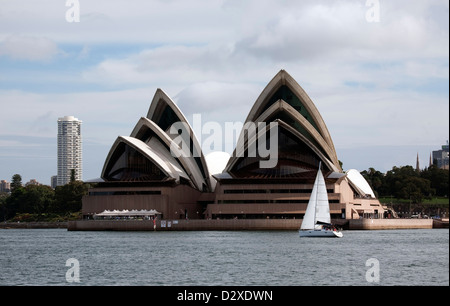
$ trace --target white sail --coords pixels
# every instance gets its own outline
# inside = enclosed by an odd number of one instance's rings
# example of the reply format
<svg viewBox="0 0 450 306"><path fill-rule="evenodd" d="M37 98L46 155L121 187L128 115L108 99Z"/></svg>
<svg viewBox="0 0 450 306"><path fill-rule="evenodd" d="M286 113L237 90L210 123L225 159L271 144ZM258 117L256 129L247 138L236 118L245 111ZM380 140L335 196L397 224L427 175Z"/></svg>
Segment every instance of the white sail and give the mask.
<svg viewBox="0 0 450 306"><path fill-rule="evenodd" d="M311 195L301 226L301 230L314 229L317 222L331 223L331 219L330 215L328 198L327 193L325 181L319 166L319 168Z"/></svg>
<svg viewBox="0 0 450 306"><path fill-rule="evenodd" d="M315 190L317 187L315 183L312 193L303 219L301 225L301 229L303 230L310 229L314 229L315 221L316 201L316 194ZM316 180L317 182L317 178L316 176Z"/></svg>

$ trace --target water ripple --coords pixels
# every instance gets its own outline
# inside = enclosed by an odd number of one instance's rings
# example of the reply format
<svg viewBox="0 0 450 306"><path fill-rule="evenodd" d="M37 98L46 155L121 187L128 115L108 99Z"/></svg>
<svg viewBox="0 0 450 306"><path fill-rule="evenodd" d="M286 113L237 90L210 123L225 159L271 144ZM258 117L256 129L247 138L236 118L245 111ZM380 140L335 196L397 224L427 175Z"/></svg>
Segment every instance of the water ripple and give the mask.
<svg viewBox="0 0 450 306"><path fill-rule="evenodd" d="M197 232L69 232L63 229L10 229L0 231L0 285L74 285L65 280L68 268L65 264L67 259L74 258L79 261L80 282L75 285L182 285L208 285L212 286L269 285L277 286L320 285L449 285L449 229L373 231L346 231L343 239L299 239L297 232L229 232L225 231ZM379 264L379 283L369 283L366 278L367 271L366 260L375 258Z"/></svg>

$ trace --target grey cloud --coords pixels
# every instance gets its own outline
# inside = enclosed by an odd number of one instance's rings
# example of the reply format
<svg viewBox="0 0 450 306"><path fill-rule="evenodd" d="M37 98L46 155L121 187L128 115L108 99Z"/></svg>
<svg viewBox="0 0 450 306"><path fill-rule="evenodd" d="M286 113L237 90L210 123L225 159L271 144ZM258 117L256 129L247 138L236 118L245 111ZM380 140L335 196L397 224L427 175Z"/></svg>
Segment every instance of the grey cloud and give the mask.
<svg viewBox="0 0 450 306"><path fill-rule="evenodd" d="M203 82L191 85L184 89L175 96L173 98L186 116L190 117L194 114L202 114L202 120L207 121L213 121L221 123L227 122L243 122L253 104L263 88L251 84L247 84L212 82Z"/></svg>
<svg viewBox="0 0 450 306"><path fill-rule="evenodd" d="M270 19L257 30L249 33L236 42L236 53L241 53L272 60L299 61L322 60L327 57L332 59L349 60L359 56L366 58L381 59L400 59L409 57L445 56L449 51L443 42L448 41L448 27L442 27L442 20L446 18L435 7L445 8L445 4L435 1L433 5L426 5L419 1L420 6L415 2L381 1L381 23L370 23L364 18L368 8L364 5L364 1L336 1L324 3L319 2L309 2L305 5L293 7L288 11L279 11L276 19Z"/></svg>
<svg viewBox="0 0 450 306"><path fill-rule="evenodd" d="M56 43L49 39L44 37L37 37L25 35L10 35L0 43L0 56L4 55L16 60L26 60L35 62L44 61L44 62L52 60L56 56L63 53L58 47Z"/></svg>

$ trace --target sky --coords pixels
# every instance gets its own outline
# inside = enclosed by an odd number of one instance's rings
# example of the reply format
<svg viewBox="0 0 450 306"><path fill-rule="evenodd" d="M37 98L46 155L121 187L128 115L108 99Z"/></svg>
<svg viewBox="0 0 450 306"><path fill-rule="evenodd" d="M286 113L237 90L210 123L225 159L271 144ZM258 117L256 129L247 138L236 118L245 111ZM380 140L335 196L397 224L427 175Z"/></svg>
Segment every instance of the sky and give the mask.
<svg viewBox="0 0 450 306"><path fill-rule="evenodd" d="M98 178L109 150L118 136L129 136L140 117L145 117L157 88L163 89L176 103L190 122L200 114L202 122L243 122L260 93L280 69L285 69L303 88L315 104L325 121L344 169L367 170L370 166L385 173L394 166L415 165L417 153L422 167L427 167L431 151L440 149L449 138L449 0L144 0L0 0L0 179L10 180L15 173L21 174L24 182L34 179L50 185L50 177L57 174L57 117L72 115L82 120L83 154L83 181ZM79 21L74 20L79 11Z"/></svg>

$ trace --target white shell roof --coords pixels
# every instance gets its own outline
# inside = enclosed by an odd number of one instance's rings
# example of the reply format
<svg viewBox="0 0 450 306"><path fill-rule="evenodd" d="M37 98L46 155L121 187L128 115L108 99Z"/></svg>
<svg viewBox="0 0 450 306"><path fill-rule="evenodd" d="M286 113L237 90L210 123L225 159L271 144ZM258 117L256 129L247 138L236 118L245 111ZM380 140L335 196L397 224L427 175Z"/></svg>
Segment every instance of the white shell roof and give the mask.
<svg viewBox="0 0 450 306"><path fill-rule="evenodd" d="M229 153L216 151L217 152L212 152L206 155L205 157L208 167L209 171L211 175L222 173L226 166L231 155Z"/></svg>
<svg viewBox="0 0 450 306"><path fill-rule="evenodd" d="M180 148L172 143L172 139L155 123L147 118L142 117L138 122L133 131L130 137L136 137L141 127L145 125L155 133L160 141L170 147L178 153L176 160L180 162L185 168L188 172L187 174L199 190L201 190L202 184L206 182L202 177L202 173L191 156L185 157L181 154L181 148ZM170 151L165 153L168 153L172 159L174 158ZM151 144L150 147L154 147ZM161 151L165 151L162 148Z"/></svg>
<svg viewBox="0 0 450 306"><path fill-rule="evenodd" d="M219 175L223 172L229 160L231 155L230 154L225 152L216 151L210 153L205 156L205 160L207 164L210 175L210 176ZM215 179L211 179L211 187L214 192L217 183Z"/></svg>
<svg viewBox="0 0 450 306"><path fill-rule="evenodd" d="M368 183L358 170L354 169L351 169L346 172L347 178L349 182L356 190L361 196L365 196L368 195L373 198L376 198L374 193L372 189Z"/></svg>

